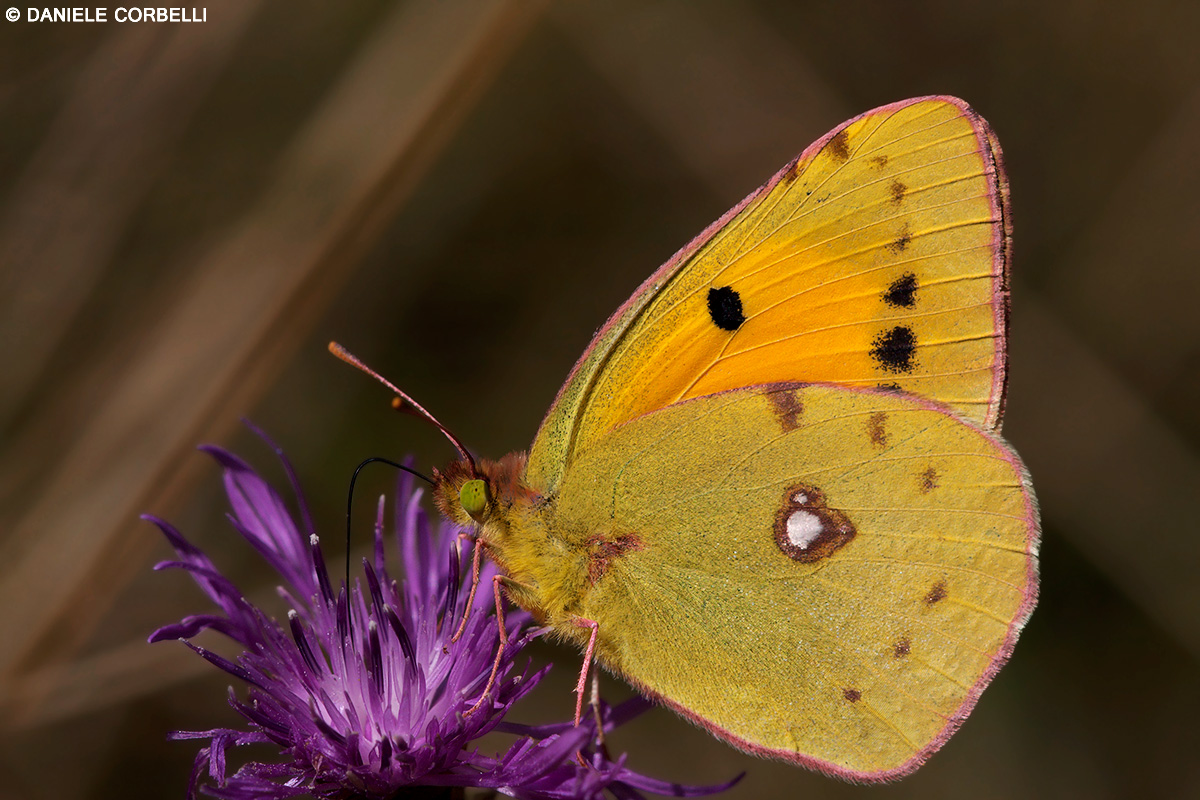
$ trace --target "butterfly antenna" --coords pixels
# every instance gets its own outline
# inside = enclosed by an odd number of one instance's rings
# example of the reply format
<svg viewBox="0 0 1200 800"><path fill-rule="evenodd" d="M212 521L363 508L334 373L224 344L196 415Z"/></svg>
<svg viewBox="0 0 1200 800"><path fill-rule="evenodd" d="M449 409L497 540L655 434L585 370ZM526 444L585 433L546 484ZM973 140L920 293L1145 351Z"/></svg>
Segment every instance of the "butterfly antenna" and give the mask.
<svg viewBox="0 0 1200 800"><path fill-rule="evenodd" d="M357 368L386 386L417 415L423 417L437 427L456 449L461 457L469 464L473 475L479 475L474 459L458 438L451 433L444 425L412 398L389 381L367 366L360 360L339 344L331 341L328 348L331 353L341 360Z"/></svg>
<svg viewBox="0 0 1200 800"><path fill-rule="evenodd" d="M346 551L345 584L349 593L350 589L350 549L352 525L352 515L354 488L360 473L368 465L374 463L382 463L415 476L433 485L433 480L420 472L405 465L380 457L371 457L361 462L355 469L349 484L346 513Z"/></svg>

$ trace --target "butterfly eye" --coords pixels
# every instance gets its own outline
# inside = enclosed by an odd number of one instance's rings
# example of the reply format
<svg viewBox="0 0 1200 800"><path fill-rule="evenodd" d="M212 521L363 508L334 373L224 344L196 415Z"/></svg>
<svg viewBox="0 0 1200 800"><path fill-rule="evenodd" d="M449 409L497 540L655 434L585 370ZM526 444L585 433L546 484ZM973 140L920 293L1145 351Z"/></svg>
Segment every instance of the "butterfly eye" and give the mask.
<svg viewBox="0 0 1200 800"><path fill-rule="evenodd" d="M463 508L470 517L478 522L482 522L487 510L489 501L486 483L481 479L473 479L464 483L460 490L460 502Z"/></svg>

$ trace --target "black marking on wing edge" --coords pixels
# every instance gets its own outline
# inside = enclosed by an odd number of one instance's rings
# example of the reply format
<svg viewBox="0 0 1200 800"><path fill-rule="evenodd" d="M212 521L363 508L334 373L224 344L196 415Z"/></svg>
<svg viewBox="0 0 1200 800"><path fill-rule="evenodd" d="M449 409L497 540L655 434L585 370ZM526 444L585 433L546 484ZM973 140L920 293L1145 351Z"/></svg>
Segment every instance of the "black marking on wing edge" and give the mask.
<svg viewBox="0 0 1200 800"><path fill-rule="evenodd" d="M893 307L911 308L915 303L918 282L914 273L906 273L891 284L882 296L885 303Z"/></svg>
<svg viewBox="0 0 1200 800"><path fill-rule="evenodd" d="M740 296L731 286L720 287L710 288L707 301L710 316L714 324L723 330L735 331L746 321Z"/></svg>
<svg viewBox="0 0 1200 800"><path fill-rule="evenodd" d="M874 340L870 353L881 369L891 373L910 373L914 367L914 356L917 344L915 335L910 327L899 325L881 334Z"/></svg>
<svg viewBox="0 0 1200 800"><path fill-rule="evenodd" d="M912 241L913 237L906 224L898 237L893 241L885 245L885 249L893 255L897 255L905 251Z"/></svg>

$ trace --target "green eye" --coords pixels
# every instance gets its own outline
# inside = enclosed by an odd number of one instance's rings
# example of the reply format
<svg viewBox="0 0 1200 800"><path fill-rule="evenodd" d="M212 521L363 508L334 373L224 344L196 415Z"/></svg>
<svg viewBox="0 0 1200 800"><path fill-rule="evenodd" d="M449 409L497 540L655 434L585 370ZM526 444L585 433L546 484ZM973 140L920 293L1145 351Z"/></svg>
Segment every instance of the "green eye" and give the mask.
<svg viewBox="0 0 1200 800"><path fill-rule="evenodd" d="M460 490L460 503L467 514L477 521L481 521L486 511L488 503L488 494L485 481L477 478L464 483Z"/></svg>

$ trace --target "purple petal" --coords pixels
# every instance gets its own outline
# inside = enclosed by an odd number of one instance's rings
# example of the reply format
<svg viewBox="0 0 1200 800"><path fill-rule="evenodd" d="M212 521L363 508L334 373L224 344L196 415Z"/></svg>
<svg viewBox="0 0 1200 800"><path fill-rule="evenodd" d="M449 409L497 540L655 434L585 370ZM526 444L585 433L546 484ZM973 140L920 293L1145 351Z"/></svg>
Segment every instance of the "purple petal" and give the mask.
<svg viewBox="0 0 1200 800"><path fill-rule="evenodd" d="M431 524L404 474L391 516L380 505L374 523L374 553L363 564L363 578L335 591L291 467L275 447L298 497L302 527L296 524L282 497L243 461L218 447L204 447L223 467L233 526L267 560L283 581L278 593L290 607L285 624L247 602L238 588L203 553L166 522L152 518L179 556L157 567L185 570L219 608L219 612L194 615L154 631L150 640L185 639L209 629L240 643L244 650L234 661L187 642L199 655L245 684L243 701L231 687L228 701L248 727L177 734L175 738L208 739L197 755L188 791L237 800L303 797L385 800L418 786L503 787L528 800L589 796L638 797L641 789L687 795L707 793L709 787L685 787L646 778L591 750L597 727L591 718L581 725L523 726L504 721L511 707L539 684L549 667L533 672L516 664L523 647L544 630L530 627L530 615L517 609L507 614L509 645L501 652L496 681L483 708L466 715L487 682L500 637L490 592L478 592L461 639L449 641L466 610L463 569L469 558L459 545L460 528ZM272 742L280 750L274 762L247 761L230 776L226 758L235 747ZM640 713L649 702L637 699L613 708L600 706L605 731ZM475 741L495 729L518 737L501 757L480 753ZM387 573L385 542L398 543L405 580L398 582ZM477 580L489 587L497 568L485 563ZM384 536L384 521L394 519L393 536ZM590 760L586 768L573 761L579 751Z"/></svg>

